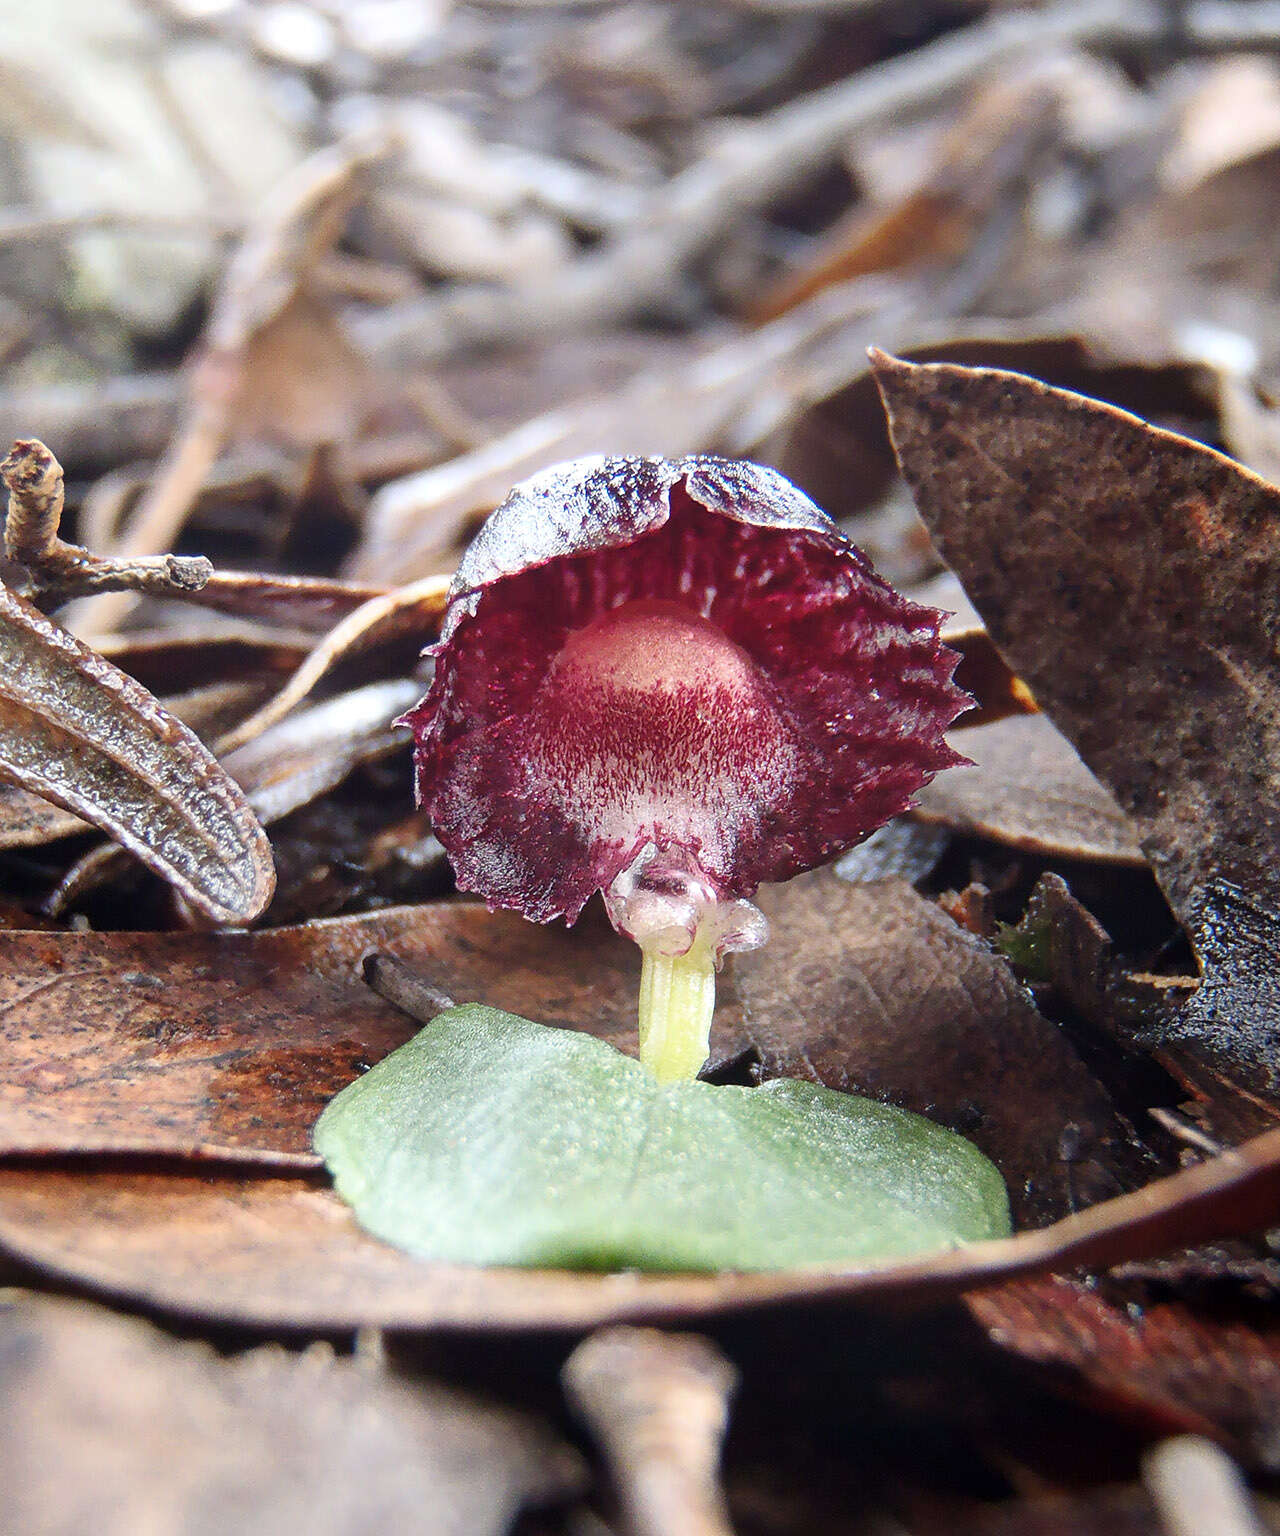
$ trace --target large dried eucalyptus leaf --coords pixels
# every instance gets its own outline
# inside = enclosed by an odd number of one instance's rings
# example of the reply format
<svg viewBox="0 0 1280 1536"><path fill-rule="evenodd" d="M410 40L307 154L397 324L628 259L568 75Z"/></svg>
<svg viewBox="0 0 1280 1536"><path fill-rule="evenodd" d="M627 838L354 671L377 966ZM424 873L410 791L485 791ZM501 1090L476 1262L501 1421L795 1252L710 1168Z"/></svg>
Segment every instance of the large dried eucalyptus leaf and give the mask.
<svg viewBox="0 0 1280 1536"><path fill-rule="evenodd" d="M42 796L105 831L150 868L175 885L199 911L216 922L246 923L265 908L275 884L269 843L241 792L195 735L166 712L144 688L8 590L0 586L0 769L7 780Z"/></svg>
<svg viewBox="0 0 1280 1536"><path fill-rule="evenodd" d="M0 932L0 1155L148 1154L269 1165L316 1165L309 1130L327 1101L369 1065L407 1041L417 1026L359 980L359 961L371 951L393 956L458 1000L525 1009L558 1026L590 1030L623 1050L635 1052L639 951L602 922L544 929L466 900L400 908L255 932L95 933ZM733 1054L746 1044L731 989L722 987L713 1035L718 1052Z"/></svg>
<svg viewBox="0 0 1280 1536"><path fill-rule="evenodd" d="M1276 1093L1280 1011L1274 944L1256 936L1280 926L1280 693L1275 665L1280 642L1280 492L1223 455L1108 406L1008 372L939 365L914 366L877 354L877 370L899 459L929 529L1011 665L1127 814L1171 906L1192 935L1207 982L1205 996L1183 1011L1179 1032L1267 1096ZM1248 927L1223 913L1256 913Z"/></svg>
<svg viewBox="0 0 1280 1536"><path fill-rule="evenodd" d="M1193 923L1197 894L1212 878L1228 878L1274 907L1280 900L1280 704L1274 661L1280 641L1280 492L1220 454L1107 405L999 370L905 363L877 354L877 371L900 463L931 533L1011 665L1128 815L1175 911Z"/></svg>
<svg viewBox="0 0 1280 1536"><path fill-rule="evenodd" d="M557 1030L494 1009L470 1005L449 1010L335 1098L316 1124L315 1144L365 1228L420 1257L458 1263L601 1270L752 1271L846 1264L913 1255L1003 1236L1009 1232L1008 1198L1000 1174L971 1143L922 1117L871 1100L786 1078L752 1088L692 1082L661 1084L643 1065L587 1035Z"/></svg>
<svg viewBox="0 0 1280 1536"><path fill-rule="evenodd" d="M343 1328L365 1324L400 1328L581 1329L612 1321L677 1321L787 1303L880 1297L917 1304L1014 1275L1107 1266L1211 1240L1256 1231L1274 1223L1280 1192L1280 1135L1277 1130L1228 1153L1040 1230L914 1259L821 1272L696 1275L598 1274L453 1266L419 1261L364 1234L335 1193L299 1178L196 1177L144 1172L0 1169L0 1252L61 1280L179 1315L240 1321L262 1327Z"/></svg>

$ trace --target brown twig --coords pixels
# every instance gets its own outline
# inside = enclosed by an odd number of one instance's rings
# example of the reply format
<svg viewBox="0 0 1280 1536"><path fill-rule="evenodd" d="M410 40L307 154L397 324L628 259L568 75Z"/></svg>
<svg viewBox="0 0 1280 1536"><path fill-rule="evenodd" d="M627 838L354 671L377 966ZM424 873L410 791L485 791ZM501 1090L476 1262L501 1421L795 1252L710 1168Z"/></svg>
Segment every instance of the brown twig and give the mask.
<svg viewBox="0 0 1280 1536"><path fill-rule="evenodd" d="M52 452L38 440L17 440L0 466L0 475L9 493L4 540L6 558L25 567L29 580L24 596L46 612L75 597L107 592L124 592L172 597L199 591L212 576L212 564L202 557L161 556L149 559L107 559L61 539L58 534L64 502L63 470Z"/></svg>
<svg viewBox="0 0 1280 1536"><path fill-rule="evenodd" d="M571 1354L561 1374L567 1395L604 1450L610 1463L630 1536L732 1536L717 1471L737 1372L709 1340L696 1335L669 1334L659 1330L618 1327L593 1334Z"/></svg>
<svg viewBox="0 0 1280 1536"><path fill-rule="evenodd" d="M455 1006L454 1000L442 989L434 985L402 962L388 955L373 951L361 960L360 971L363 981L379 996L424 1025L429 1024L440 1014Z"/></svg>

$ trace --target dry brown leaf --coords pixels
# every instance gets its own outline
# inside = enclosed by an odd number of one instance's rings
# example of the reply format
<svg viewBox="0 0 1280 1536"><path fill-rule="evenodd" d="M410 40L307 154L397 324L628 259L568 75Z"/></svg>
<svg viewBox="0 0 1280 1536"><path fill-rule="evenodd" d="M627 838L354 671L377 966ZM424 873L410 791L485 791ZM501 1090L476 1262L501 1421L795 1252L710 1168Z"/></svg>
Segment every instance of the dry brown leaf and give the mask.
<svg viewBox="0 0 1280 1536"><path fill-rule="evenodd" d="M756 332L692 350L675 363L642 372L622 386L564 404L520 423L472 452L383 486L372 500L362 543L349 562L356 579L391 583L415 580L456 562L462 539L502 500L513 484L558 461L597 453L653 453L657 444L667 456L716 448L740 454L794 404L797 378L827 349L847 359L852 346L849 334L870 336L868 316L876 314L881 335L891 296L874 279L872 289L833 290Z"/></svg>
<svg viewBox="0 0 1280 1536"><path fill-rule="evenodd" d="M1280 694L1273 677L1280 619L1280 493L1217 453L1105 405L996 370L902 363L880 355L876 365L901 463L926 521L1008 660L1128 815L1175 911L1193 921L1197 893L1212 879L1226 877L1274 907L1280 899Z"/></svg>
<svg viewBox="0 0 1280 1536"><path fill-rule="evenodd" d="M358 978L359 961L372 950L393 954L460 1001L480 1001L556 1025L587 1030L634 1054L638 953L601 922L584 921L575 931L537 927L511 914L489 914L477 903L451 901L256 933L84 934L0 933L0 1155L136 1152L319 1166L310 1149L310 1127L329 1098L360 1072L409 1038L419 1026L374 995ZM733 993L727 988L717 1014L716 1045L722 1056L745 1044Z"/></svg>
<svg viewBox="0 0 1280 1536"><path fill-rule="evenodd" d="M1065 1368L1133 1414L1146 1414L1159 1434L1196 1433L1231 1440L1233 1452L1272 1472L1280 1468L1280 1328L1257 1307L1253 1320L1197 1311L1180 1302L1163 1302L1132 1309L1118 1305L1084 1283L1057 1278L1023 1279L970 1294L964 1304L995 1343L1039 1364Z"/></svg>
<svg viewBox="0 0 1280 1536"><path fill-rule="evenodd" d="M905 1263L837 1273L677 1276L473 1269L420 1263L364 1234L337 1195L303 1178L192 1177L155 1173L0 1170L0 1252L62 1282L169 1313L269 1327L336 1329L365 1325L403 1328L582 1329L623 1321L679 1322L779 1304L876 1298L903 1305L920 1303L1023 1274L1105 1266L1263 1227L1273 1222L1280 1196L1280 1134L1278 1130L1222 1156L1034 1232Z"/></svg>
<svg viewBox="0 0 1280 1536"><path fill-rule="evenodd" d="M323 1348L300 1354L269 1345L225 1359L206 1346L175 1340L148 1324L81 1303L29 1298L0 1315L0 1392L24 1408L0 1424L0 1527L37 1536L91 1529L98 1536L181 1531L187 1536L277 1536L304 1531L315 1536L504 1536L524 1503L570 1494L582 1486L580 1459L536 1421L429 1382L407 1386Z"/></svg>
<svg viewBox="0 0 1280 1536"><path fill-rule="evenodd" d="M197 909L215 922L248 922L265 908L275 885L269 843L240 791L194 734L166 712L144 688L9 591L0 586L0 757L5 778L58 804L100 828L182 892Z"/></svg>
<svg viewBox="0 0 1280 1536"><path fill-rule="evenodd" d="M912 818L1042 855L1133 865L1146 863L1128 821L1108 793L1082 763L1068 742L1043 715L1021 715L955 732L952 743L977 765L944 774L917 794Z"/></svg>
<svg viewBox="0 0 1280 1536"><path fill-rule="evenodd" d="M955 364L1028 373L1059 387L1101 399L1176 429L1194 432L1217 429L1220 382L1215 371L1201 364L1160 358L1140 361L1118 357L1104 339L1095 336L1027 334L1009 322L972 320L966 333L930 337L901 351L910 362ZM891 495L898 469L873 371L858 361L856 371L796 414L770 449L772 462L838 519L861 516ZM848 529L862 543L861 522Z"/></svg>
<svg viewBox="0 0 1280 1536"><path fill-rule="evenodd" d="M736 958L733 972L749 1034L761 1054L766 1075L799 1077L890 1101L940 1120L971 1138L1002 1169L1018 1223L1032 1226L1141 1182L1154 1168L1060 1029L1038 1014L1002 959L899 879L851 886L824 870L762 891L758 900L773 929L765 949Z"/></svg>

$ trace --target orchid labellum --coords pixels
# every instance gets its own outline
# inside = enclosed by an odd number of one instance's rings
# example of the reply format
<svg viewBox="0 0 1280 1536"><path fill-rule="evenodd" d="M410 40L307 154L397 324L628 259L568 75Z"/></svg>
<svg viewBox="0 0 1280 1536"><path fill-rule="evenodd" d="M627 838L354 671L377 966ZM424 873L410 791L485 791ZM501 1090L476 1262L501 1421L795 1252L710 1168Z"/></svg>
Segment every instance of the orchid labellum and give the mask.
<svg viewBox="0 0 1280 1536"><path fill-rule="evenodd" d="M717 966L724 954L761 945L767 925L749 900L762 882L779 881L825 862L907 807L911 796L941 768L964 761L944 743L943 731L970 701L951 679L958 658L937 637L942 614L897 594L812 501L772 469L709 456L682 458L593 457L556 466L514 488L471 545L453 583L429 693L404 719L415 731L419 797L453 863L459 886L536 921L575 920L593 893L602 891L610 920L643 951L640 1014L640 1057L664 1081L694 1076L707 1056Z"/></svg>

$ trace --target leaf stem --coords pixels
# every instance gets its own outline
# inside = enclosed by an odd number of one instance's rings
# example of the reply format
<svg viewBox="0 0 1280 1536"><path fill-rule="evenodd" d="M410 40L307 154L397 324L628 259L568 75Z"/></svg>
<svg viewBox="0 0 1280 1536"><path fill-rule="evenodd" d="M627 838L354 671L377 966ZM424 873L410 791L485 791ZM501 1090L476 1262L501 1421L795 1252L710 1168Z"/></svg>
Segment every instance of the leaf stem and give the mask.
<svg viewBox="0 0 1280 1536"><path fill-rule="evenodd" d="M639 1048L641 1061L663 1083L693 1079L709 1055L709 1037L715 1002L715 947L700 933L686 953L674 956L643 948L639 1009Z"/></svg>

